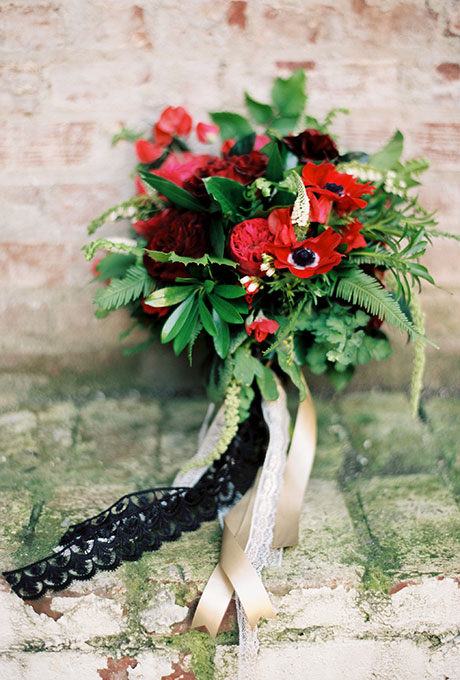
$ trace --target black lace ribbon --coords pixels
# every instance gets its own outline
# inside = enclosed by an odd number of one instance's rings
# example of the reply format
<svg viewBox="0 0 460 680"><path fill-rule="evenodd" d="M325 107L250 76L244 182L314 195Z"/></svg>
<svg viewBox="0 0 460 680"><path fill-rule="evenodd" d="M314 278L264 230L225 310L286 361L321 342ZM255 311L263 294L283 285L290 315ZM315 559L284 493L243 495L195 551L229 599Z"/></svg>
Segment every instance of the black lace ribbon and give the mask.
<svg viewBox="0 0 460 680"><path fill-rule="evenodd" d="M251 485L265 454L267 434L261 413L253 410L249 419L240 425L238 432L225 454L211 465L193 487L163 487L150 489L125 495L104 511L86 520L70 526L61 539L53 554L24 567L2 573L13 590L20 597L26 600L34 600L43 596L50 590L57 591L65 589L75 580L89 580L99 571L113 571L124 561L137 561L144 552L158 550L164 541L176 541L183 532L197 530L202 522L215 519L219 508L233 503L237 493L244 493Z"/></svg>

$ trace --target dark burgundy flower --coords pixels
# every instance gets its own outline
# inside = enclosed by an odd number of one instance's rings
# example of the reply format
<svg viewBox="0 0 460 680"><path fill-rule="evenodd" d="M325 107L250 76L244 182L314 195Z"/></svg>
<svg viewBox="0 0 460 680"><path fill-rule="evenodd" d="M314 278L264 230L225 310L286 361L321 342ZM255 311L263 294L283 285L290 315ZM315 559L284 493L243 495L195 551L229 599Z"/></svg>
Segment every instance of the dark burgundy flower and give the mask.
<svg viewBox="0 0 460 680"><path fill-rule="evenodd" d="M284 137L283 140L290 151L296 155L301 163L305 163L308 161L327 161L336 158L339 154L337 147L333 139L328 135L322 133L315 129L306 129L300 134L293 136L292 135Z"/></svg>
<svg viewBox="0 0 460 680"><path fill-rule="evenodd" d="M205 186L203 182L203 178L218 176L228 178L238 182L243 185L247 185L264 174L268 163L267 157L263 154L257 151L253 151L249 154L238 156L231 156L224 158L214 158L202 166L196 169L193 175L188 181L184 183L184 188L195 196L202 199L206 199L208 195Z"/></svg>
<svg viewBox="0 0 460 680"><path fill-rule="evenodd" d="M151 236L146 249L167 252L173 251L180 255L197 258L202 256L206 251L205 218L199 213L190 211L182 212L175 208L169 208L160 212L148 221ZM145 254L143 259L144 265L151 276L156 279L163 281L173 281L176 277L189 276L185 267L182 263L167 263L157 262Z"/></svg>
<svg viewBox="0 0 460 680"><path fill-rule="evenodd" d="M260 266L262 263L262 253L265 252L267 243L273 240L273 236L269 229L267 220L263 218L252 218L244 221L234 226L231 232L229 246L231 258L238 263L238 271L242 274L250 276L263 276Z"/></svg>

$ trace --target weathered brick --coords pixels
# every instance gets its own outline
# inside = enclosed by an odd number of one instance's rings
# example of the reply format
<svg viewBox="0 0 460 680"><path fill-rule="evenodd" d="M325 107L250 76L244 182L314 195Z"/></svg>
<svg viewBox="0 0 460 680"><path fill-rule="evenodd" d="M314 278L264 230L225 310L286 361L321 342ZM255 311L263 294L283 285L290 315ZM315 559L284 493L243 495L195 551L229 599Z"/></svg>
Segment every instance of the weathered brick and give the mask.
<svg viewBox="0 0 460 680"><path fill-rule="evenodd" d="M36 112L42 102L45 95L45 90L43 78L39 66L36 62L29 61L24 63L20 63L4 64L0 66L0 105L3 112L13 114L32 114Z"/></svg>
<svg viewBox="0 0 460 680"><path fill-rule="evenodd" d="M36 3L25 0L24 2L15 0L11 2L4 2L0 8L0 16L2 23L2 50L42 50L49 49L50 45L57 47L65 44L66 33L61 1L57 0L53 2L42 2Z"/></svg>

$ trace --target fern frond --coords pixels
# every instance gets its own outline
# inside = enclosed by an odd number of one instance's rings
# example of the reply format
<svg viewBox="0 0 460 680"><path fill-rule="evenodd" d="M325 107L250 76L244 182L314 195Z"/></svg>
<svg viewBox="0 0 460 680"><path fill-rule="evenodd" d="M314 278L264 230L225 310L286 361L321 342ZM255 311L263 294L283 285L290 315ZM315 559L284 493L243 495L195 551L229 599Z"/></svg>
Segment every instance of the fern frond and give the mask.
<svg viewBox="0 0 460 680"><path fill-rule="evenodd" d="M397 302L388 291L381 287L378 281L361 271L355 271L347 276L339 279L336 286L335 294L348 302L355 304L363 308L370 314L385 320L401 330L408 332L411 336L419 337L420 335L415 327L401 309Z"/></svg>
<svg viewBox="0 0 460 680"><path fill-rule="evenodd" d="M197 318L192 334L191 338L188 345L188 358L190 366L192 366L192 355L193 347L203 327L201 321Z"/></svg>
<svg viewBox="0 0 460 680"><path fill-rule="evenodd" d="M121 279L113 279L109 286L102 290L99 290L96 294L94 300L98 307L107 310L112 310L117 309L140 297L145 297L151 293L155 287L155 283L143 266L131 266L127 271L125 276Z"/></svg>

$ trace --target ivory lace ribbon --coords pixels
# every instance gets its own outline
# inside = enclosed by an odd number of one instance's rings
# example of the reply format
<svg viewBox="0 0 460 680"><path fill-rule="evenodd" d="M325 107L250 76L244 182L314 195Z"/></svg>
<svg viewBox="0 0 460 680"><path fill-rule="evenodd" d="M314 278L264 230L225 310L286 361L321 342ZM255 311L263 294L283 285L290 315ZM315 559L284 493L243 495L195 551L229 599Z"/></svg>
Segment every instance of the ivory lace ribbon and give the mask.
<svg viewBox="0 0 460 680"><path fill-rule="evenodd" d="M254 484L237 504L230 510L225 519L219 563L215 568L201 596L192 623L192 627L206 626L212 637L216 636L222 620L234 592L237 594L251 627L254 628L262 617L271 618L275 616L275 612L259 575L244 551L250 531L252 514L261 472L259 471ZM298 540L298 528L303 499L313 463L316 445L316 418L312 398L304 378L302 376L307 396L299 405L284 475L283 483L277 509L273 543L272 547L277 548L295 545Z"/></svg>

